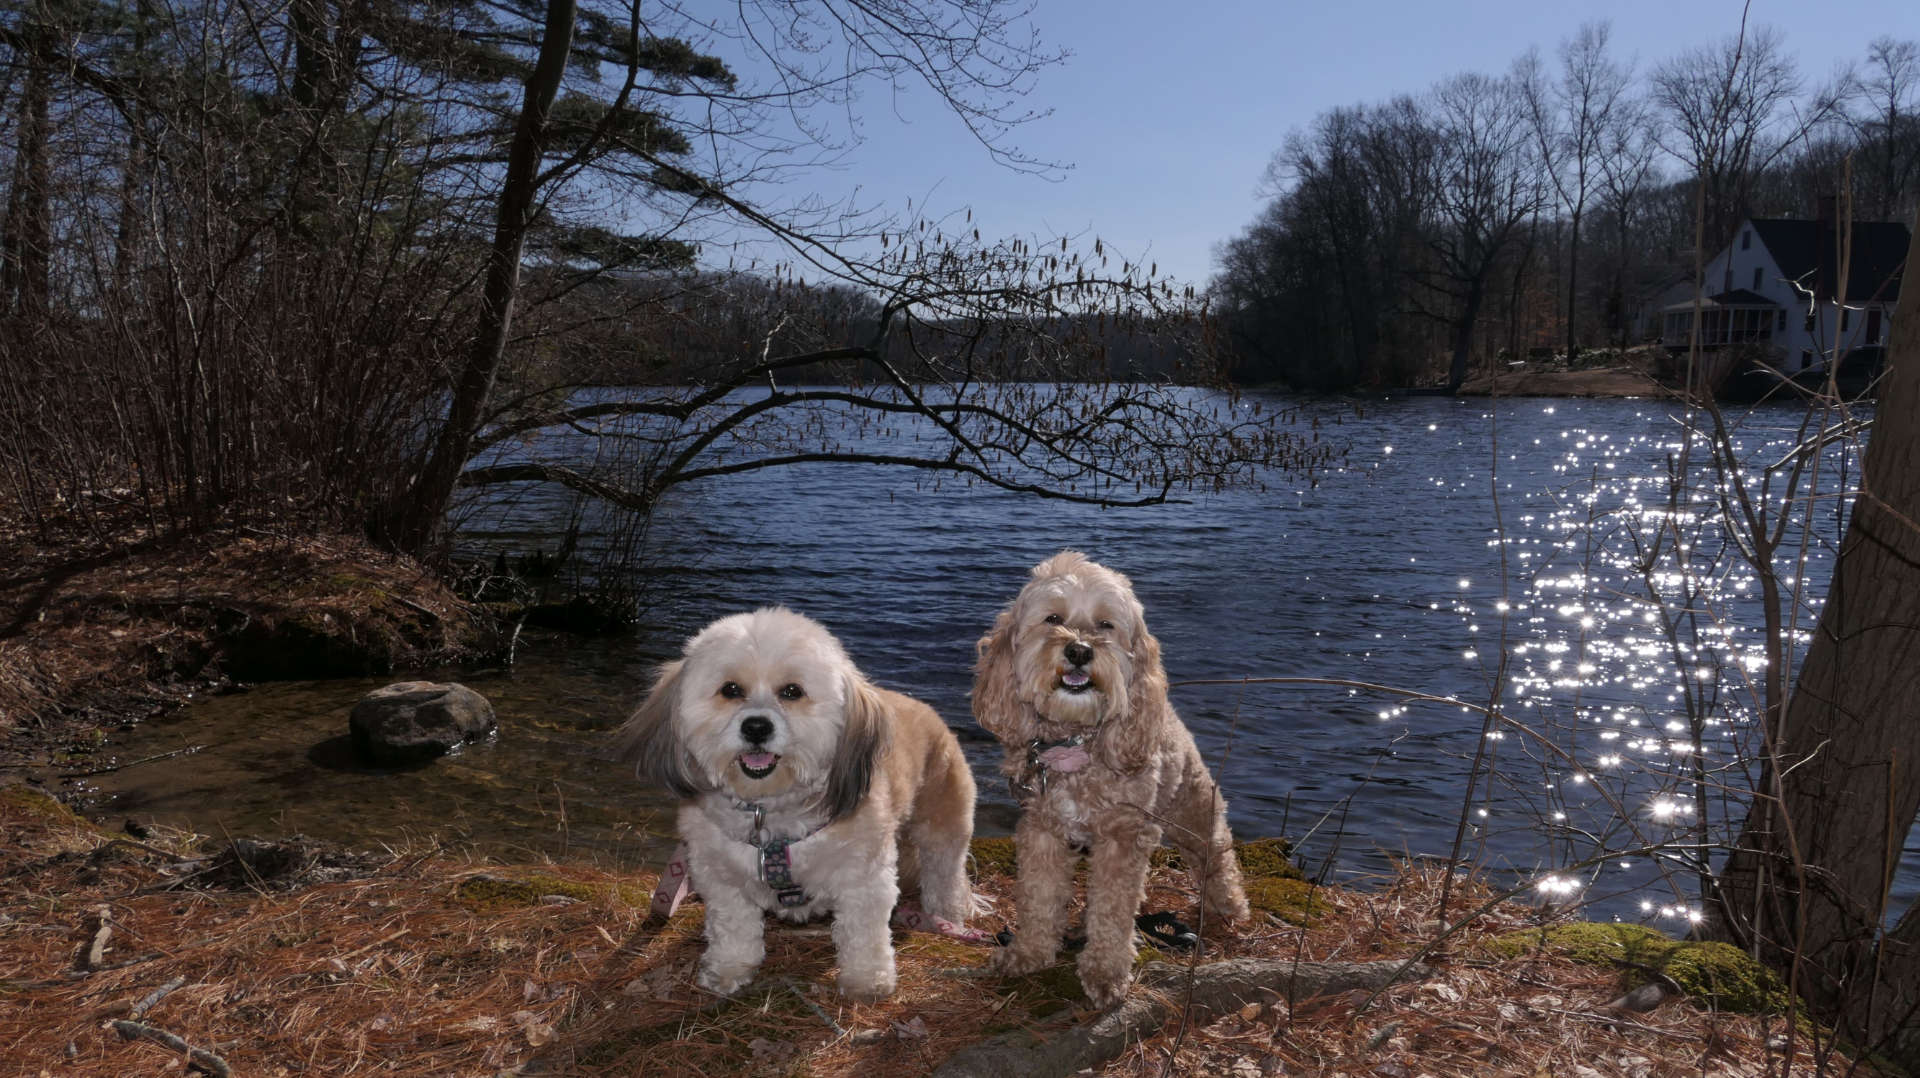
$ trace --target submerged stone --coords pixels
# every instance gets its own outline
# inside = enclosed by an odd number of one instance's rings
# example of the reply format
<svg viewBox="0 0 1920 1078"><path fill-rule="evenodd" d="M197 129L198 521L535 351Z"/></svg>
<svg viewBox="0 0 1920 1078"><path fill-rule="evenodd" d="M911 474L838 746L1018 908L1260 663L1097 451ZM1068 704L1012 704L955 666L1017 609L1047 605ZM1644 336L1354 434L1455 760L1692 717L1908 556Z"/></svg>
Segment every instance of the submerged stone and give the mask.
<svg viewBox="0 0 1920 1078"><path fill-rule="evenodd" d="M353 707L348 724L355 753L364 760L382 766L408 766L426 762L448 753L464 742L481 738L497 727L493 709L483 695L463 685L426 682L405 682L389 685L368 694Z"/></svg>

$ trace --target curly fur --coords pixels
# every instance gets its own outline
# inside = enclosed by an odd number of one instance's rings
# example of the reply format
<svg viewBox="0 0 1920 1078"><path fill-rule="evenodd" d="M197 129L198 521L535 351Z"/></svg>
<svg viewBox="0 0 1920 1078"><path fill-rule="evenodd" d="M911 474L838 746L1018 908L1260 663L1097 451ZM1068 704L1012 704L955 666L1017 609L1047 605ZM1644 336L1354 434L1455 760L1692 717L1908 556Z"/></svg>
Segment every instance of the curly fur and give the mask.
<svg viewBox="0 0 1920 1078"><path fill-rule="evenodd" d="M824 626L782 608L767 608L716 620L688 641L681 659L663 665L652 690L620 732L616 752L635 763L638 776L682 798L677 825L688 850L690 880L707 905L706 948L696 978L703 987L726 996L751 981L764 958L763 913L772 910L794 921L832 910L842 992L865 1000L891 995L897 980L889 923L900 889L900 836L910 841L922 905L929 914L962 924L974 907L965 869L976 790L956 737L928 705L869 683ZM743 804L764 809L762 841L787 838L794 880L807 892L807 904L782 909L773 890L759 880L760 851L752 842L754 812ZM772 729L762 742L747 738L747 720L762 719ZM747 763L771 755L770 771Z"/></svg>
<svg viewBox="0 0 1920 1078"><path fill-rule="evenodd" d="M972 704L976 720L1006 746L1002 770L1017 782L1030 781L1028 747L1084 734L1091 759L1080 771L1048 773L1044 787L1028 798L1015 833L1019 870L1016 893L1020 929L1014 943L995 955L995 968L1009 975L1029 972L1052 963L1062 941L1078 846L1090 848L1086 930L1088 942L1078 961L1079 976L1090 1000L1103 1008L1123 998L1132 975L1134 919L1144 898L1149 853L1165 839L1177 848L1200 886L1206 912L1235 922L1247 918L1248 907L1221 796L1190 734L1171 707L1158 643L1146 628L1143 608L1126 577L1067 550L1034 567L1028 582L979 643ZM1088 681L1079 691L1066 679L1081 672ZM1085 662L1070 662L1070 647Z"/></svg>

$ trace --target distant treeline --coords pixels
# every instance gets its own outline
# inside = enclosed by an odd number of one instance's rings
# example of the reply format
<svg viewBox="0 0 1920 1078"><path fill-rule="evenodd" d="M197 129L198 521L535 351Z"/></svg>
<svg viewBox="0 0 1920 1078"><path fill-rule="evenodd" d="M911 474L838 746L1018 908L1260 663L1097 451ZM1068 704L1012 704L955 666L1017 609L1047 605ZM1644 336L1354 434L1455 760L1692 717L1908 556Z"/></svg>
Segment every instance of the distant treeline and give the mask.
<svg viewBox="0 0 1920 1078"><path fill-rule="evenodd" d="M1584 26L1549 58L1531 50L1502 75L1463 74L1418 95L1332 109L1286 139L1264 178L1270 199L1253 224L1223 246L1210 296L1235 354L1237 378L1322 388L1461 380L1470 364L1490 357L1561 353L1637 344L1639 307L1655 291L1694 274L1696 217L1706 259L1723 247L1744 217L1814 217L1821 198L1837 196L1855 220L1913 220L1920 181L1920 44L1883 37L1871 42L1861 63L1817 86L1802 76L1778 33L1766 27L1683 53L1642 71L1617 55L1603 22Z"/></svg>
<svg viewBox="0 0 1920 1078"><path fill-rule="evenodd" d="M917 381L948 381L956 366L969 366L985 381L1054 380L1064 375L1084 381L1151 379L1209 380L1213 370L1189 371L1195 356L1205 354L1205 327L1191 317L1086 313L1012 319L991 323L895 318L880 336L882 302L864 291L834 283L807 283L779 275L696 272L604 276L536 314L531 346L518 352L508 374L516 379L543 384L653 385L712 384L771 355L796 355L871 346L895 369ZM791 384L859 382L880 376L870 361L839 358L784 370L781 379Z"/></svg>

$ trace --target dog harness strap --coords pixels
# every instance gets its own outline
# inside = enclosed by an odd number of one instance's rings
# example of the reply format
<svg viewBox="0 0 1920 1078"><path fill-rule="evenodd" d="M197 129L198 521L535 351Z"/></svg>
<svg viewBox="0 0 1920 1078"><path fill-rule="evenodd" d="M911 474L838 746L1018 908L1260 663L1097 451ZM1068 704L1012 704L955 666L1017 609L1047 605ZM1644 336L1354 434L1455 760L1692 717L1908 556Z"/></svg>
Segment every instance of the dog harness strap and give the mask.
<svg viewBox="0 0 1920 1078"><path fill-rule="evenodd" d="M927 913L911 902L904 902L895 909L892 919L893 924L905 930L934 933L965 942L995 944L1000 942L996 935L980 929L970 928Z"/></svg>
<svg viewBox="0 0 1920 1078"><path fill-rule="evenodd" d="M774 839L761 846L760 869L760 880L774 891L781 907L793 907L803 905L810 901L803 888L794 881L788 847L796 840Z"/></svg>
<svg viewBox="0 0 1920 1078"><path fill-rule="evenodd" d="M662 872L651 899L648 920L657 923L663 923L670 918L690 892L690 880L687 868L688 848L685 843L680 843L675 848Z"/></svg>
<svg viewBox="0 0 1920 1078"><path fill-rule="evenodd" d="M1025 766L1020 777L1009 777L1009 791L1015 800L1023 804L1032 797L1045 794L1049 776L1055 770L1069 773L1083 768L1088 760L1087 752L1083 747L1097 731L1097 727L1095 731L1083 732L1068 738L1052 741L1033 739L1027 746Z"/></svg>

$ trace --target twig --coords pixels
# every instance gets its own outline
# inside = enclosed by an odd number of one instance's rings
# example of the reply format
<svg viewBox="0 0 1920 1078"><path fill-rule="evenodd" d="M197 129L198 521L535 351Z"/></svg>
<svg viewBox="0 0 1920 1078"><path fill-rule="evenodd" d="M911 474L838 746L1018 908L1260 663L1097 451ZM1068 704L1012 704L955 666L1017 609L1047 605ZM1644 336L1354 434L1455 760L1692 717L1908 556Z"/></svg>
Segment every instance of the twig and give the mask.
<svg viewBox="0 0 1920 1078"><path fill-rule="evenodd" d="M121 1019L111 1022L112 1028L128 1041L148 1039L187 1056L189 1068L217 1078L231 1078L231 1068L222 1058L207 1050L193 1047L181 1038L173 1034L139 1022Z"/></svg>
<svg viewBox="0 0 1920 1078"><path fill-rule="evenodd" d="M352 951L337 957L342 961L355 957L367 951L385 944L406 935L410 932L410 928L404 927L380 939L364 945Z"/></svg>
<svg viewBox="0 0 1920 1078"><path fill-rule="evenodd" d="M108 774L185 754L195 753L204 749L206 745L194 745L150 756L137 760L113 766L82 771L61 773L61 778L81 778Z"/></svg>
<svg viewBox="0 0 1920 1078"><path fill-rule="evenodd" d="M152 991L133 1005L128 1014L129 1019L137 1020L166 996L186 983L185 976L176 976Z"/></svg>

